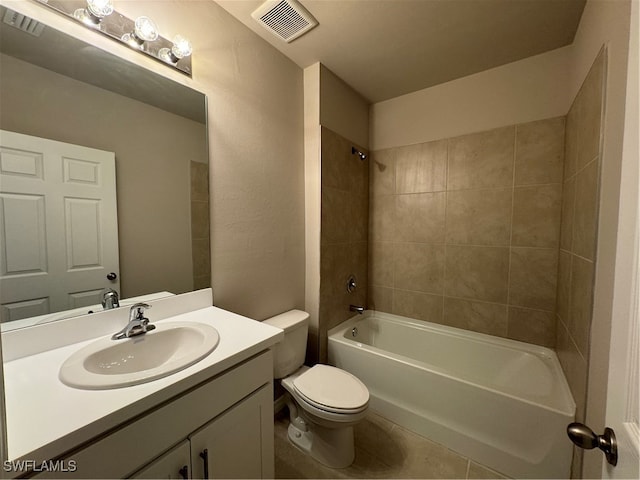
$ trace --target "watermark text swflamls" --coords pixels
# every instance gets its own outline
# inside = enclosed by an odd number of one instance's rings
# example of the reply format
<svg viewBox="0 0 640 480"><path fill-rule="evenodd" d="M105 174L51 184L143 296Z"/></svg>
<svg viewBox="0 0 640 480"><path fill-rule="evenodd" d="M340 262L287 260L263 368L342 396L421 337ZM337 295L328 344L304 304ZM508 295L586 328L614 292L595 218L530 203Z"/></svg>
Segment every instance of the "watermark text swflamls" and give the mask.
<svg viewBox="0 0 640 480"><path fill-rule="evenodd" d="M56 460L38 461L29 459L27 460L7 460L3 462L3 470L6 472L11 472L15 473L22 472L75 472L77 469L77 462L74 460Z"/></svg>

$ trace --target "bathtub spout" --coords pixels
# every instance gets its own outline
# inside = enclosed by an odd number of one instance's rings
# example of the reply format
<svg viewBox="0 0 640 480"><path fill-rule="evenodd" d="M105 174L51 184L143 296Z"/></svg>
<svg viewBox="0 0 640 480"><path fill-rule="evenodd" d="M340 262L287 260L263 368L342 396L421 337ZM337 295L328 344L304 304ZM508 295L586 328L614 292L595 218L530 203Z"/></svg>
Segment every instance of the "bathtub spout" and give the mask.
<svg viewBox="0 0 640 480"><path fill-rule="evenodd" d="M359 314L363 314L365 309L363 306L350 305L350 311L355 312L356 312Z"/></svg>

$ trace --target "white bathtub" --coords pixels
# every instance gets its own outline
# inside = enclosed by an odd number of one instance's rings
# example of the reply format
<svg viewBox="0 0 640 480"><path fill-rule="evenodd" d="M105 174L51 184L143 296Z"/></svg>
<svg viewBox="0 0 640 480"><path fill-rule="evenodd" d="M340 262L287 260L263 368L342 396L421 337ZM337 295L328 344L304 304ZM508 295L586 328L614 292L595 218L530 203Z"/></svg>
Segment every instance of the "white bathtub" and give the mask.
<svg viewBox="0 0 640 480"><path fill-rule="evenodd" d="M330 331L328 349L329 363L352 373L366 384L371 394L371 407L390 420L495 470L515 478L569 478L573 446L565 433L566 425L574 420L575 404L555 353L547 348L383 313L367 311L364 315L354 317Z"/></svg>

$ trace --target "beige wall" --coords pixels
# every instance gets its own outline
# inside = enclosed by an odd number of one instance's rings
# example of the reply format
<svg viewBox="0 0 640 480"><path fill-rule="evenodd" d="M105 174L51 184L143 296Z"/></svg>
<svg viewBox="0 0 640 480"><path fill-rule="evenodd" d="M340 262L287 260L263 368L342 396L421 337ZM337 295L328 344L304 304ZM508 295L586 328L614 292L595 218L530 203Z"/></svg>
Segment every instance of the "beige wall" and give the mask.
<svg viewBox="0 0 640 480"><path fill-rule="evenodd" d="M365 148L369 147L369 103L359 94L327 68L320 63L320 123L324 126Z"/></svg>
<svg viewBox="0 0 640 480"><path fill-rule="evenodd" d="M369 281L371 286L369 302L372 308L410 317L547 346L555 345L555 303L564 149L564 116L540 121L510 126L473 134L419 144L374 151L371 164L370 243Z"/></svg>
<svg viewBox="0 0 640 480"><path fill-rule="evenodd" d="M210 156L212 279L215 305L257 319L263 319L290 309L304 307L304 190L303 165L303 71L213 2L156 1L128 2L121 9L132 17L151 11L162 32L169 37L180 32L189 36L193 44L193 85L207 94ZM161 73L165 68L153 67Z"/></svg>
<svg viewBox="0 0 640 480"><path fill-rule="evenodd" d="M500 127L558 116L566 115L577 88L571 96L567 80L571 63L571 46L559 49L395 98L372 105L370 111L370 149L376 150L437 140Z"/></svg>
<svg viewBox="0 0 640 480"><path fill-rule="evenodd" d="M159 0L120 2L117 9L131 18L144 14L154 18L164 36L170 38L179 33L189 37L193 45L193 80L108 39L94 33L32 2L24 0L16 2L2 0L9 6L75 36L205 93L208 98L208 122L210 167L212 252L212 279L215 305L255 318L262 319L292 308L304 308L304 194L303 171L303 71L214 3L207 1L167 1Z"/></svg>
<svg viewBox="0 0 640 480"><path fill-rule="evenodd" d="M26 134L115 152L118 213L121 296L128 297L166 290L177 294L193 290L193 278L190 209L190 161L206 162L206 138L205 125L33 65L2 54L0 74L2 114L0 118L0 128ZM127 119L135 119L135 126L130 123Z"/></svg>

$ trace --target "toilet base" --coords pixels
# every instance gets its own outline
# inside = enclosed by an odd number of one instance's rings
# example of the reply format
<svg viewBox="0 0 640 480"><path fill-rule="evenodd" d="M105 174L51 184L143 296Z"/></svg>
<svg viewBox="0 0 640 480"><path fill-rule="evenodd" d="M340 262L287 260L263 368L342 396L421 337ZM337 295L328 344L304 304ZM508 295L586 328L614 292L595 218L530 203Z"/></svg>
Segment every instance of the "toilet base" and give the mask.
<svg viewBox="0 0 640 480"><path fill-rule="evenodd" d="M329 429L315 424L309 426L306 431L302 430L292 423L290 423L288 429L288 436L291 442L298 448L304 452L308 453L313 458L324 465L331 468L345 468L351 465L355 458L353 426Z"/></svg>

